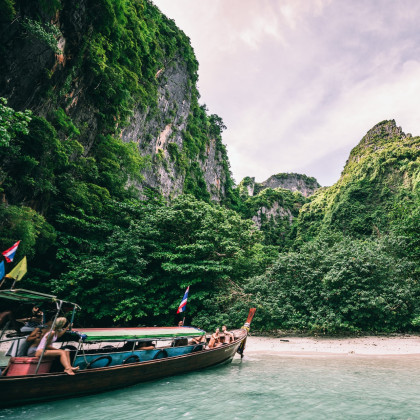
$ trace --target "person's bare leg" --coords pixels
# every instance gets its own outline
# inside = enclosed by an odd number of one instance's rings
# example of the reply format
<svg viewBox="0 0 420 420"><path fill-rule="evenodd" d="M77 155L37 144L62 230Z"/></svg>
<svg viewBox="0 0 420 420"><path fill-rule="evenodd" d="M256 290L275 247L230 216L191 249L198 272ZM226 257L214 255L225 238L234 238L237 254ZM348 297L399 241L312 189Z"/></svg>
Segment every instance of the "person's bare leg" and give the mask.
<svg viewBox="0 0 420 420"><path fill-rule="evenodd" d="M75 371L79 370L79 366L75 367L71 366L70 353L69 351L64 350L67 358L68 359L68 363L70 367L73 371Z"/></svg>
<svg viewBox="0 0 420 420"><path fill-rule="evenodd" d="M55 356L60 358L60 361L64 368L64 371L69 375L74 375L74 373L72 369L65 351L63 350L55 349L57 350L46 350L44 354L46 356ZM36 353L36 356L39 357L42 355L42 350L38 350Z"/></svg>
<svg viewBox="0 0 420 420"><path fill-rule="evenodd" d="M208 345L209 348L213 348L215 345L215 340L212 336L211 338Z"/></svg>

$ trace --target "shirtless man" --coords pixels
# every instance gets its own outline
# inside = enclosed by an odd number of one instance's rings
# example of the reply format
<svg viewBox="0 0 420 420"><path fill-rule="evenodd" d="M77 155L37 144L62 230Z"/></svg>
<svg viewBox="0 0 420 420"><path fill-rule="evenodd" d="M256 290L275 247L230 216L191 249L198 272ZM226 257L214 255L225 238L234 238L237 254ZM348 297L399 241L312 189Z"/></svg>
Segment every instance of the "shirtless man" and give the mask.
<svg viewBox="0 0 420 420"><path fill-rule="evenodd" d="M222 345L221 340L220 342L219 328L216 328L215 333L212 334L209 342L208 347L211 348L218 347Z"/></svg>
<svg viewBox="0 0 420 420"><path fill-rule="evenodd" d="M222 331L224 334L224 344L228 344L232 341L234 341L234 334L230 332L227 331L227 327L225 326L226 325L222 326Z"/></svg>

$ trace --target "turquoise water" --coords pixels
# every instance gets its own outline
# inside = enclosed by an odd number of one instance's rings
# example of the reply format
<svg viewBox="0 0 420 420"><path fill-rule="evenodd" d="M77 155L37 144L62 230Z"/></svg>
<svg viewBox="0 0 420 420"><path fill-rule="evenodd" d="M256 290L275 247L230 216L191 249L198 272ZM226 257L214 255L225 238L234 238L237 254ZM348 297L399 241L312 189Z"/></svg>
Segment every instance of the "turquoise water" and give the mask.
<svg viewBox="0 0 420 420"><path fill-rule="evenodd" d="M199 419L206 418L221 419L420 419L420 356L382 357L334 356L322 356L300 357L249 352L242 361L235 358L231 364L168 378L116 391L91 396L0 410L0 418L15 419Z"/></svg>

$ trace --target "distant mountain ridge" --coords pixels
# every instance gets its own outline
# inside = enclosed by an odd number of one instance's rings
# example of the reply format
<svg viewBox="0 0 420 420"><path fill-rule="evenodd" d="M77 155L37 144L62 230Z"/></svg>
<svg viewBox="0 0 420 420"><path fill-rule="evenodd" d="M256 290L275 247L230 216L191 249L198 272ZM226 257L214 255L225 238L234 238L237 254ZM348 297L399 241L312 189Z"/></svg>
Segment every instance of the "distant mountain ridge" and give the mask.
<svg viewBox="0 0 420 420"><path fill-rule="evenodd" d="M338 230L348 235L363 236L386 233L392 221L403 205L405 212L410 213L418 205L420 198L420 138L404 133L394 120L386 120L375 125L352 150L339 179L332 187L320 187L316 179L305 175L280 173L272 176L262 183L256 183L255 178L245 177L238 186L240 196L246 208L245 214L255 222L260 229L264 231L269 243L283 246L283 242L292 243L296 238L300 241L311 240L324 230Z"/></svg>
<svg viewBox="0 0 420 420"><path fill-rule="evenodd" d="M269 177L269 178L261 183L256 183L254 177L245 177L239 185L240 192L242 193L247 192L249 196L253 196L267 188L275 189L278 188L282 188L293 192L296 191L300 192L303 196L308 197L314 193L317 189L321 187L315 178L307 176L303 174L291 173L279 173Z"/></svg>

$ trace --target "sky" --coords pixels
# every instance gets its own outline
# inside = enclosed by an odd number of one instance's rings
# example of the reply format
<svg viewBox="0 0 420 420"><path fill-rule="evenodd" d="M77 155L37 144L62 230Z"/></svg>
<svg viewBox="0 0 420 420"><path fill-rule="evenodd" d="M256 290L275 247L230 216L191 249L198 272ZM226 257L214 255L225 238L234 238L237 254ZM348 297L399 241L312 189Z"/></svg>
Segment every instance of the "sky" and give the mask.
<svg viewBox="0 0 420 420"><path fill-rule="evenodd" d="M222 139L226 145L234 179L238 183L246 176L255 177L257 182L262 182L274 174L285 172L296 172L315 177L322 186L332 185L338 180L349 154L371 127L384 120L394 119L406 134L420 135L420 1L413 0L152 0L164 14L175 21L190 39L199 63L199 75L198 88L201 95L200 104L206 104L211 114L219 114L227 127Z"/></svg>

